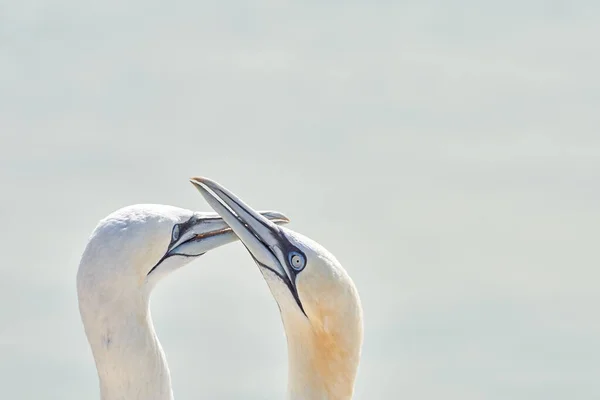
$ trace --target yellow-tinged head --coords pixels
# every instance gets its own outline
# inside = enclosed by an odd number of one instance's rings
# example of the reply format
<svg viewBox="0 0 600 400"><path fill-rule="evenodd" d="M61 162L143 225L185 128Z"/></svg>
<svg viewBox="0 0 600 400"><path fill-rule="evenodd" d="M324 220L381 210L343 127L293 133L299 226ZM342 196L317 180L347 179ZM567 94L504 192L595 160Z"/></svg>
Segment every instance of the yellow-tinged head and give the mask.
<svg viewBox="0 0 600 400"><path fill-rule="evenodd" d="M275 225L248 206L232 193L217 183L205 178L193 178L192 182L200 191L216 212L220 214L238 236L257 264L279 306L288 341L290 376L289 387L291 398L332 399L351 399L359 360L363 337L362 308L357 290L353 282L336 258L318 243L292 230Z"/></svg>

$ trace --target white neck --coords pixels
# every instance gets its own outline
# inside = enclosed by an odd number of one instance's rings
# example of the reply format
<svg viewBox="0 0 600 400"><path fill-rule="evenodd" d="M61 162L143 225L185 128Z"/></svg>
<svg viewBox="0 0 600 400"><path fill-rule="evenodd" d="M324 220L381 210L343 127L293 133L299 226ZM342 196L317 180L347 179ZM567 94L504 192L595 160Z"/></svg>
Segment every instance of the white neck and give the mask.
<svg viewBox="0 0 600 400"><path fill-rule="evenodd" d="M101 400L173 400L170 375L163 351L154 331L146 297L133 299L129 295L108 304L94 301L80 302L80 310L86 333L94 356L100 383Z"/></svg>

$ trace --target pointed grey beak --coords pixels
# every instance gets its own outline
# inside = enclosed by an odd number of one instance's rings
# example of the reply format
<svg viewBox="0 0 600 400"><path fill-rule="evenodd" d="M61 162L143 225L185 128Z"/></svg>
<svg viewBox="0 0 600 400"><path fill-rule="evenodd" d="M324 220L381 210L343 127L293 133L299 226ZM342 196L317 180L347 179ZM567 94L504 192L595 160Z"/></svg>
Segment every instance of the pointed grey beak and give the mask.
<svg viewBox="0 0 600 400"><path fill-rule="evenodd" d="M164 255L153 268L146 274L149 275L156 270L161 263L168 258L173 256L188 257L198 257L213 249L235 241L239 238L224 219L216 213L201 213L197 212L188 221L174 226L171 237L171 241ZM275 211L261 211L260 215L274 225L288 223L289 219L282 213Z"/></svg>
<svg viewBox="0 0 600 400"><path fill-rule="evenodd" d="M304 310L299 298L295 282L296 272L291 266L287 258L291 245L283 231L274 223L258 213L227 189L212 180L201 177L195 177L190 180L211 206L231 228L245 246L259 267L267 269L274 273L285 283L303 312Z"/></svg>

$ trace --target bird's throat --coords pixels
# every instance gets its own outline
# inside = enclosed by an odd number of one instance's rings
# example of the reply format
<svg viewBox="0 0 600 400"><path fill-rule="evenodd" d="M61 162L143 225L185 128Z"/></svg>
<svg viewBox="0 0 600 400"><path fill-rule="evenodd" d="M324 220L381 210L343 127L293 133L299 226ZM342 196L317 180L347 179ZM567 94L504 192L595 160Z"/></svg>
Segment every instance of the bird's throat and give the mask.
<svg viewBox="0 0 600 400"><path fill-rule="evenodd" d="M312 329L298 330L290 334L287 328L289 370L288 375L288 391L290 400L310 399L329 400L348 400L352 398L358 362L358 355L350 351L348 347L344 346L344 341L329 332Z"/></svg>
<svg viewBox="0 0 600 400"><path fill-rule="evenodd" d="M172 400L171 380L164 354L152 325L148 309L141 312L131 310L112 314L108 317L97 316L84 319L84 324L88 338L94 357L98 373L102 400L128 399L133 400Z"/></svg>

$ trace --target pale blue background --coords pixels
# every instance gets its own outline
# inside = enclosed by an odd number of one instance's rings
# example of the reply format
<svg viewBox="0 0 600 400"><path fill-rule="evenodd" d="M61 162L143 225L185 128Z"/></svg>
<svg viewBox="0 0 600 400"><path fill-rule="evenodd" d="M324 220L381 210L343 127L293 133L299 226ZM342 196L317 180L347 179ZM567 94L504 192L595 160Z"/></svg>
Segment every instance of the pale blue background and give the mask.
<svg viewBox="0 0 600 400"><path fill-rule="evenodd" d="M78 259L96 222L114 209L134 203L165 203L201 210L210 208L186 179L204 174L226 185L256 208L284 210L293 220L291 227L319 241L337 256L355 280L364 302L366 335L355 398L360 399L553 400L600 399L600 205L600 3L593 1L420 2L214 1L0 1L0 203L2 258L0 269L0 373L3 399L86 399L98 397L96 372L79 318L74 287ZM240 244L234 244L203 257L163 282L152 301L153 318L170 363L176 399L283 399L287 369L284 337L276 306L260 274Z"/></svg>

